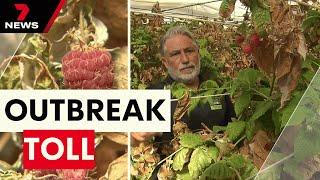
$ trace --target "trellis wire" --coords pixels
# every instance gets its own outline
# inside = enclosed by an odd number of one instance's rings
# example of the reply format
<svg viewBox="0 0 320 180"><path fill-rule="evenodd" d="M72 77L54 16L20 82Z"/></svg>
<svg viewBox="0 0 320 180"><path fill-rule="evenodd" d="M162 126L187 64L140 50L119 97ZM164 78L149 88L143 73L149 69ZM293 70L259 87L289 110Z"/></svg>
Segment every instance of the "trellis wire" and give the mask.
<svg viewBox="0 0 320 180"><path fill-rule="evenodd" d="M201 19L189 17L181 17L173 15L167 14L156 13L148 12L139 11L131 10L132 13L138 13L143 14L156 15L165 17L169 17L182 19L193 20L205 22L209 22L218 24L227 25L239 26L241 24L237 24L241 22L236 21L230 22L223 22L212 20Z"/></svg>
<svg viewBox="0 0 320 180"><path fill-rule="evenodd" d="M210 3L222 1L223 0L213 0L211 1L210 1L199 3L190 4L182 6L171 8L165 9L160 11L162 12L174 10L184 8L195 6L202 5Z"/></svg>
<svg viewBox="0 0 320 180"><path fill-rule="evenodd" d="M172 15L179 15L190 16L195 17L202 18L206 17L204 18L208 18L210 17L199 15L190 14L186 13L174 12L167 12L164 14L169 15L167 14ZM148 12L151 10L146 8L131 7L131 13L133 9L134 10L141 10L141 12L143 11L144 13L145 11ZM244 17L242 16L232 16L235 17ZM218 18L220 17L216 17L214 18Z"/></svg>
<svg viewBox="0 0 320 180"><path fill-rule="evenodd" d="M298 4L306 6L313 8L315 8L319 10L320 10L320 6L316 6L312 4L312 5L305 2L304 2L297 0L291 0L289 1L296 2Z"/></svg>
<svg viewBox="0 0 320 180"><path fill-rule="evenodd" d="M230 93L225 93L221 94L217 94L211 95L199 96L195 96L189 98L191 99L198 99L210 97L220 97L230 95ZM181 99L171 99L171 101L178 101Z"/></svg>

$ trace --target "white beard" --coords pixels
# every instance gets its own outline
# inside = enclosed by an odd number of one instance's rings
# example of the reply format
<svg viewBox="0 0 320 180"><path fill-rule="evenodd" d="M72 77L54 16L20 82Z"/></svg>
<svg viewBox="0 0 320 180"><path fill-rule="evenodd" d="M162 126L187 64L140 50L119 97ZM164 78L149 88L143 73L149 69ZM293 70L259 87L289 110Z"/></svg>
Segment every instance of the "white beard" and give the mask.
<svg viewBox="0 0 320 180"><path fill-rule="evenodd" d="M168 73L172 79L178 82L185 83L191 82L197 78L199 76L200 72L200 63L196 66L195 64L194 67L195 67L193 71L191 72L193 73L186 74L182 74L178 69L177 71L173 70L174 69L170 67L172 66L168 66ZM181 67L178 68L181 69Z"/></svg>

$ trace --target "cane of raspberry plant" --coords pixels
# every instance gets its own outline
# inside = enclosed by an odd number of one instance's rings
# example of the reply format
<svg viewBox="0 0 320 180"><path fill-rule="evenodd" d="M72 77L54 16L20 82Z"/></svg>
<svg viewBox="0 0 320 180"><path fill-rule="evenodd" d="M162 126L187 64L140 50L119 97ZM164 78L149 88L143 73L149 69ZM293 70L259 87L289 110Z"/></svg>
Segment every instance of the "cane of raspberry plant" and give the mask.
<svg viewBox="0 0 320 180"><path fill-rule="evenodd" d="M114 76L112 71L113 69L112 58L111 54L107 51L102 49L90 48L84 49L72 50L67 53L62 59L62 70L64 77L64 83L67 88L76 89L104 89L111 88L113 84Z"/></svg>

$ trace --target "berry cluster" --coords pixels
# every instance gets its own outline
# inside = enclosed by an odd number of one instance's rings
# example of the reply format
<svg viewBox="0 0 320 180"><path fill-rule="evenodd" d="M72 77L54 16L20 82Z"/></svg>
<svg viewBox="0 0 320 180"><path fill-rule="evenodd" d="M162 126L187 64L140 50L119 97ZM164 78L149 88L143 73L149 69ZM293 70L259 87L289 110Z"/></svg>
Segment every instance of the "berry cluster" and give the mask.
<svg viewBox="0 0 320 180"><path fill-rule="evenodd" d="M238 45L241 46L242 49L245 54L250 55L252 52L254 48L259 46L261 42L260 37L257 33L254 33L250 35L249 40L248 39L245 43L245 37L241 35L236 35L236 39L235 40Z"/></svg>
<svg viewBox="0 0 320 180"><path fill-rule="evenodd" d="M92 49L83 51L79 50L73 50L67 53L62 59L62 70L64 77L64 82L66 87L73 89L104 89L112 87L113 83L114 76L112 72L113 69L112 58L111 54L109 52L101 50Z"/></svg>

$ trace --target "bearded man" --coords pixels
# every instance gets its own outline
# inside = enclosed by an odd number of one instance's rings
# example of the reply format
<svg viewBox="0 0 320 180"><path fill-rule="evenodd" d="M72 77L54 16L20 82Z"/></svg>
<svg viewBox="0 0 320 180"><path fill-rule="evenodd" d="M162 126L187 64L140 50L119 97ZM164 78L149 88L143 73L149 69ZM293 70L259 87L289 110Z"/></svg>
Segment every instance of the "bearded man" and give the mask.
<svg viewBox="0 0 320 180"><path fill-rule="evenodd" d="M162 38L160 46L160 52L162 59L162 61L168 72L168 76L164 81L150 87L152 89L163 89L170 86L175 82L182 83L187 87L194 90L198 90L201 83L205 81L200 74L200 59L199 48L191 33L185 27L177 26L168 30ZM211 129L215 125L224 126L228 124L235 115L233 106L229 96L223 95L217 103L218 106L212 106L208 103L206 104L200 104L190 113L185 113L181 120L186 123L190 130L198 130L204 127L202 123ZM140 142L149 140L152 136L158 136L156 141L163 142L169 142L173 137L173 133L163 133L163 134L147 132L140 133L130 133L134 142ZM172 101L171 112L173 113L177 104L177 101Z"/></svg>

